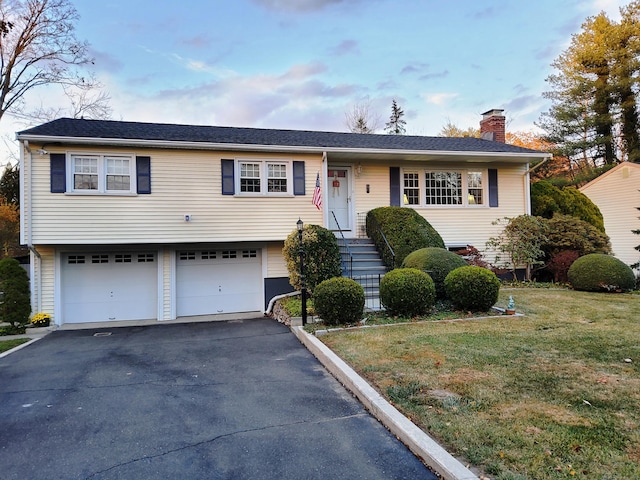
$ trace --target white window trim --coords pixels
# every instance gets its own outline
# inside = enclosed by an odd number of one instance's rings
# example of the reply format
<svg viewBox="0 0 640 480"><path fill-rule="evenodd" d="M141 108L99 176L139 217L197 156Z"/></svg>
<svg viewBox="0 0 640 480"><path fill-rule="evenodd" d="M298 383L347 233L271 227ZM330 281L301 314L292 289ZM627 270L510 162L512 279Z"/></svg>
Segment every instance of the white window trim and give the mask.
<svg viewBox="0 0 640 480"><path fill-rule="evenodd" d="M73 151L66 154L66 182L67 184L66 193L72 195L125 196L132 196L137 195L136 155L131 153L102 153ZM98 190L74 189L74 171L75 157L98 158ZM130 185L128 190L107 190L106 185L106 179L107 175L106 168L106 158L120 158L129 160L129 171Z"/></svg>
<svg viewBox="0 0 640 480"><path fill-rule="evenodd" d="M419 203L414 205L406 204L402 201L402 206L410 208L448 209L455 208L489 208L488 185L488 169L484 168L474 169L476 168L456 169L444 168L409 168L401 170L400 187L401 185L401 199L404 199L405 192L404 177L404 173L418 173ZM425 193L426 191L425 178L427 172L449 172L461 174L462 180L462 204L452 205L434 205L425 203ZM482 175L482 188L483 204L473 204L468 201L468 194L469 190L468 181L468 172L480 172Z"/></svg>
<svg viewBox="0 0 640 480"><path fill-rule="evenodd" d="M235 158L235 196L250 197L260 197L264 196L275 197L288 197L293 196L293 161L289 159L281 159L275 158L271 159L259 158ZM241 192L241 179L240 175L242 163L249 163L260 164L260 192ZM268 192L268 164L286 165L286 172L287 188L286 192Z"/></svg>

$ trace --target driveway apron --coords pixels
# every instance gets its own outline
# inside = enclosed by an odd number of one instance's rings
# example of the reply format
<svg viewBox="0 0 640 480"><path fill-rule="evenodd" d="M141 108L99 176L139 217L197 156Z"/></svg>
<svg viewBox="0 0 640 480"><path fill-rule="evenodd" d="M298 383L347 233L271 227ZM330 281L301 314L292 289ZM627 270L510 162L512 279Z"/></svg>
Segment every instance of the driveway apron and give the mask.
<svg viewBox="0 0 640 480"><path fill-rule="evenodd" d="M356 401L295 338L288 328L270 319L64 331L56 331L36 343L0 359L0 478L5 479L358 479L436 479L431 472Z"/></svg>

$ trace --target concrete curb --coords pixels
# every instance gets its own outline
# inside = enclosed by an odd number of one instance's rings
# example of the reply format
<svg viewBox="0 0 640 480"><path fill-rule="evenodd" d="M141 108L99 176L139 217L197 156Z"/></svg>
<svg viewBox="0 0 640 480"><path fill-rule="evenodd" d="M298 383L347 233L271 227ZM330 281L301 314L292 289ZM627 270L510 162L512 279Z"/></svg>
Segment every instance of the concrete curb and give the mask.
<svg viewBox="0 0 640 480"><path fill-rule="evenodd" d="M40 335L34 338L33 338L29 341L19 345L13 348L2 353L0 353L0 358L3 358L8 355L28 346L44 337L46 335ZM22 336L22 335L18 336L13 336L10 338L31 338L26 335ZM0 337L1 341L2 337Z"/></svg>
<svg viewBox="0 0 640 480"><path fill-rule="evenodd" d="M446 480L480 480L477 476L463 465L430 437L410 421L388 402L350 367L318 339L304 331L302 327L295 326L290 329L305 346L346 388L350 390L369 411L413 452L438 474Z"/></svg>

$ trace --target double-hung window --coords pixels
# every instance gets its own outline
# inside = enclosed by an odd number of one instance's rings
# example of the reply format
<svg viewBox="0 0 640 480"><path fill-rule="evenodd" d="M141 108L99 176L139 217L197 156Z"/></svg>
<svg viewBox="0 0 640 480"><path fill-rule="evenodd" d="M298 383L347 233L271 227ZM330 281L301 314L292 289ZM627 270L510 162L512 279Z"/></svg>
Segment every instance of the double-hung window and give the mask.
<svg viewBox="0 0 640 480"><path fill-rule="evenodd" d="M83 154L72 154L69 158L70 166L68 170L71 177L69 184L72 185L73 192L86 193L111 193L118 194L135 192L135 177L133 173L135 165L134 157L129 155L105 155Z"/></svg>
<svg viewBox="0 0 640 480"><path fill-rule="evenodd" d="M486 171L466 170L451 171L447 170L423 170L419 171L404 171L403 176L403 196L405 205L429 207L436 206L457 206L461 207L474 206L482 206L486 204Z"/></svg>
<svg viewBox="0 0 640 480"><path fill-rule="evenodd" d="M420 174L417 172L404 172L404 201L405 205L420 205L420 195L419 180Z"/></svg>
<svg viewBox="0 0 640 480"><path fill-rule="evenodd" d="M272 195L291 194L291 186L292 170L290 162L282 161L252 160L238 160L238 192L241 194L254 195Z"/></svg>

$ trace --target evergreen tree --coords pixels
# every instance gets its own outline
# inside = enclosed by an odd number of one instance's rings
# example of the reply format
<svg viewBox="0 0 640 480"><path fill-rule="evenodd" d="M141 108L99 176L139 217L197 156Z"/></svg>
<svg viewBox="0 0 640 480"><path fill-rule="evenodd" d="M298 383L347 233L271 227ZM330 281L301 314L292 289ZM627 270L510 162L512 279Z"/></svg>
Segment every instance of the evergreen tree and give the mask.
<svg viewBox="0 0 640 480"><path fill-rule="evenodd" d="M31 312L29 281L26 271L20 266L18 261L12 258L5 258L0 261L0 292L2 292L0 299L0 321L10 323L12 328L23 330L29 319Z"/></svg>
<svg viewBox="0 0 640 480"><path fill-rule="evenodd" d="M402 117L404 116L404 112L401 107L398 106L396 101L397 100L393 99L392 104L392 109L390 119L385 125L385 131L390 134L399 135L405 134L406 130L406 121Z"/></svg>
<svg viewBox="0 0 640 480"><path fill-rule="evenodd" d="M640 86L640 0L636 0L620 10L621 22L612 21L603 13L587 19L582 26L581 32L573 36L570 46L552 63L557 72L547 78L551 89L543 95L553 101L550 110L542 115L538 125L547 132L546 139L557 146L553 153L566 157L579 166L590 168L604 164L611 165L621 160L640 161L640 137L636 95Z"/></svg>
<svg viewBox="0 0 640 480"><path fill-rule="evenodd" d="M4 202L15 205L19 207L19 168L17 164L14 166L8 163L0 179L0 202Z"/></svg>

